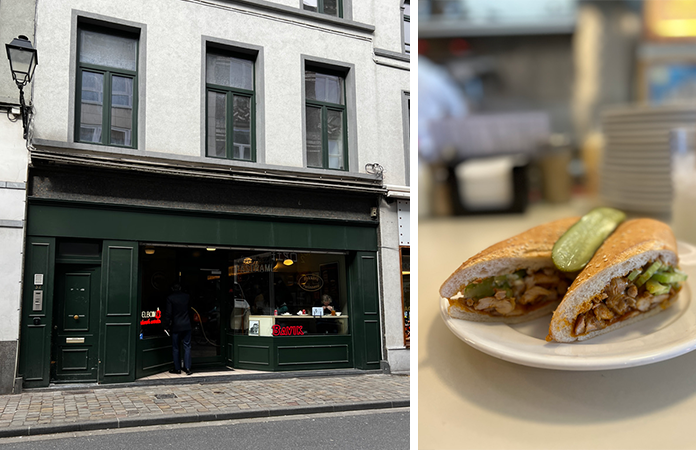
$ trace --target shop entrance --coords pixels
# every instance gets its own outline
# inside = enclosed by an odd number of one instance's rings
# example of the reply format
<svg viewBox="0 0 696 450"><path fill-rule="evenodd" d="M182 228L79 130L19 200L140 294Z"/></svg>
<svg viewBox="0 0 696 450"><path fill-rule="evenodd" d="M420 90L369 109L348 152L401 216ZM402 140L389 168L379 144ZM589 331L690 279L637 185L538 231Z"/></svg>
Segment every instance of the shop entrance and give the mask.
<svg viewBox="0 0 696 450"><path fill-rule="evenodd" d="M225 363L226 331L224 318L230 314L231 308L224 293L227 289L228 281L224 273L223 252L208 251L204 248L183 248L160 246L146 246L141 248L141 265L142 269L141 290L141 310L140 333L141 347L149 354L150 360L155 352L159 355L153 359L159 362L156 372L171 368L171 338L165 334L165 324L159 320L165 316L167 296L172 293L172 286L178 284L190 297L190 315L192 326L192 362L194 369L209 366L221 365Z"/></svg>

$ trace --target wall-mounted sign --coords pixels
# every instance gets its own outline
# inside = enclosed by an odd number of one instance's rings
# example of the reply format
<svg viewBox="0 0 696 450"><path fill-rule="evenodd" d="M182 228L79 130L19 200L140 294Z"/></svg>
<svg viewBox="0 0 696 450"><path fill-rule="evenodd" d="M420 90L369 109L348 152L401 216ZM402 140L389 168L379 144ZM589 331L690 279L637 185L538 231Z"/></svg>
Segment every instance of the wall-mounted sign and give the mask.
<svg viewBox="0 0 696 450"><path fill-rule="evenodd" d="M298 326L285 326L281 327L280 325L273 325L272 330L273 336L289 336L304 335L303 327L302 325Z"/></svg>
<svg viewBox="0 0 696 450"><path fill-rule="evenodd" d="M141 314L142 319L139 325L160 324L161 322L161 317L162 313L158 307L156 311L142 311Z"/></svg>
<svg viewBox="0 0 696 450"><path fill-rule="evenodd" d="M318 275L309 273L311 274L304 274L299 277L297 283L300 288L306 291L312 292L319 290L323 287L323 282L322 278Z"/></svg>

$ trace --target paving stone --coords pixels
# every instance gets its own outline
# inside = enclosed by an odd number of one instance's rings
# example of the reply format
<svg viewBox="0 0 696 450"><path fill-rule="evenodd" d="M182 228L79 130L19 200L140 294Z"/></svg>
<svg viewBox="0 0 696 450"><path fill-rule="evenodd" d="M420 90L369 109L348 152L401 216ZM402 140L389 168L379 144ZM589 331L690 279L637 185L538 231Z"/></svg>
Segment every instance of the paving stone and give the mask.
<svg viewBox="0 0 696 450"><path fill-rule="evenodd" d="M403 401L409 399L409 377L378 374L345 376L284 378L280 379L236 380L216 383L150 386L130 386L122 389L116 385L92 390L88 393L72 394L70 389L55 392L40 389L26 390L21 394L0 397L0 428L9 429L29 426L83 423L95 421L112 421L121 418L171 417L176 420L173 416L219 414L268 410L298 407L326 407L356 403ZM174 394L174 398L156 399L155 394Z"/></svg>

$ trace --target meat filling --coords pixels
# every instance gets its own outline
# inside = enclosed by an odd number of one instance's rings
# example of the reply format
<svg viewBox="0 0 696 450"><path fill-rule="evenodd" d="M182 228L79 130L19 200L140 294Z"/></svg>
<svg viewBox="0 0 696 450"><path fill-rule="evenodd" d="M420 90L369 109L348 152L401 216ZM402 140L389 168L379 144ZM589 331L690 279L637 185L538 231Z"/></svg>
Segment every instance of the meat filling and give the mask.
<svg viewBox="0 0 696 450"><path fill-rule="evenodd" d="M451 305L456 305L466 310L480 312L495 316L517 316L538 308L550 302L561 299L566 292L572 280L571 275L566 274L554 268L546 268L538 270L520 270L512 274L488 278L473 283L467 286L456 295L449 299Z"/></svg>
<svg viewBox="0 0 696 450"><path fill-rule="evenodd" d="M653 309L674 296L680 290L680 285L676 283L669 286L669 292L650 292L647 282L640 283L640 279L632 278L628 276L614 278L600 295L593 298L591 302L586 305L587 309L577 316L574 326L573 335L578 336L602 329L613 324Z"/></svg>

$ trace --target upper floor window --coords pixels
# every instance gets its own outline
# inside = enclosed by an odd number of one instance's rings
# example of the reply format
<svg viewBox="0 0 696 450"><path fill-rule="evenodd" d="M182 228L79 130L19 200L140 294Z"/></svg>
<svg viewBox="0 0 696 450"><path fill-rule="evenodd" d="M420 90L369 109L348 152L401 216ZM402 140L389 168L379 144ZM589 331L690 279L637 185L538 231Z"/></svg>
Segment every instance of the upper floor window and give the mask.
<svg viewBox="0 0 696 450"><path fill-rule="evenodd" d="M307 162L308 167L348 170L346 122L345 91L344 77L340 74L310 69L305 69L306 142Z"/></svg>
<svg viewBox="0 0 696 450"><path fill-rule="evenodd" d="M328 15L336 17L343 17L343 0L303 0L303 9L305 10L317 12Z"/></svg>
<svg viewBox="0 0 696 450"><path fill-rule="evenodd" d="M81 26L78 31L77 101L79 106L76 110L76 141L81 142L136 148L136 142L138 37L134 34L90 26Z"/></svg>
<svg viewBox="0 0 696 450"><path fill-rule="evenodd" d="M402 8L403 22L402 20L403 28L404 50L405 53L410 54L410 0L405 0Z"/></svg>
<svg viewBox="0 0 696 450"><path fill-rule="evenodd" d="M255 146L255 117L254 62L249 55L231 55L217 50L208 52L206 66L206 95L207 99L206 114L206 155L211 157L250 161L256 161Z"/></svg>

